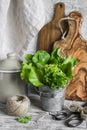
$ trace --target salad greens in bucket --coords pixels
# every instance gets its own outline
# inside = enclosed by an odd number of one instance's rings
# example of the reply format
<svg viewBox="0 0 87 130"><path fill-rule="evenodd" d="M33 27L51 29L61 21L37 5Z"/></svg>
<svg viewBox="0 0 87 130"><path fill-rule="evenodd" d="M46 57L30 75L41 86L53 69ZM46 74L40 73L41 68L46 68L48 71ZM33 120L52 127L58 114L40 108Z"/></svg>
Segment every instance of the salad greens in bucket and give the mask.
<svg viewBox="0 0 87 130"><path fill-rule="evenodd" d="M70 56L68 57L64 57L60 55L60 48L57 48L53 50L51 54L50 54L44 50L38 50L34 55L30 54L26 54L25 57L26 61L22 63L21 77L23 81L24 79L27 83L31 83L33 85L37 87L42 87L40 86L46 85L53 89L55 89L59 90L61 88L65 88L69 81L74 77L73 72L73 70L75 66L78 62L79 60L75 58L71 58Z"/></svg>

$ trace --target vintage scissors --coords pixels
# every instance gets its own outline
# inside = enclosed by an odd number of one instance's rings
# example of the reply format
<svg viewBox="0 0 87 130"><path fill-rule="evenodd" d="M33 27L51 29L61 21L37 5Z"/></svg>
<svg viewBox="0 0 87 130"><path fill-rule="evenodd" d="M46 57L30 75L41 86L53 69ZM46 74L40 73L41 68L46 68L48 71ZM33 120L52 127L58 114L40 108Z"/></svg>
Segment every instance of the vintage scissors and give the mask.
<svg viewBox="0 0 87 130"><path fill-rule="evenodd" d="M64 124L68 126L69 127L75 127L79 125L83 122L83 118L82 120L80 112L82 111L82 107L79 106L75 104L71 104L73 105L68 106L68 108L60 111L55 114L51 112L48 114L52 115L53 119L58 120L65 120Z"/></svg>

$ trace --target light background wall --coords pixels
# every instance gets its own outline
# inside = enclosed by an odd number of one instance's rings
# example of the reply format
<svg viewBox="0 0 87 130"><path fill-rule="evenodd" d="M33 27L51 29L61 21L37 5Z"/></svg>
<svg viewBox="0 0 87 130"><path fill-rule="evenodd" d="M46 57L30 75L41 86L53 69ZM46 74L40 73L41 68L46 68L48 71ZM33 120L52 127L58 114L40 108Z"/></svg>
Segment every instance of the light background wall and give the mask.
<svg viewBox="0 0 87 130"><path fill-rule="evenodd" d="M82 36L87 40L87 1L85 0L0 0L0 60L6 57L6 54L10 52L15 52L19 58L23 60L24 54L27 53L35 53L37 47L37 43L38 33L39 31L42 27L44 25L50 21L52 20L54 12L55 4L58 2L64 2L66 7L66 15L68 15L71 11L76 10L80 11L82 13L83 17L83 22L81 32Z"/></svg>

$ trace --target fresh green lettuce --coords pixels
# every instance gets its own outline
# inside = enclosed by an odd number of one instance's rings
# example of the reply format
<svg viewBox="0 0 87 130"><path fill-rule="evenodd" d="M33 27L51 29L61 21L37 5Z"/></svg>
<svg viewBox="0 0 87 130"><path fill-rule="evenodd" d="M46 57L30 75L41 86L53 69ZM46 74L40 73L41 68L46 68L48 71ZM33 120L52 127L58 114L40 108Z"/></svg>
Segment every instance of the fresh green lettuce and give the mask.
<svg viewBox="0 0 87 130"><path fill-rule="evenodd" d="M51 54L50 54L47 52L43 50L41 50L37 51L34 55L30 54L26 54L25 58L26 60L27 61L23 62L22 66L21 75L21 79L25 80L28 83L30 83L37 87L39 87L45 85L49 86L54 89L59 89L61 86L62 88L66 87L67 83L74 77L73 73L73 69L74 69L76 64L78 63L78 59L69 57L64 57L60 55L60 48L57 48L53 50Z"/></svg>
<svg viewBox="0 0 87 130"><path fill-rule="evenodd" d="M41 52L40 50L35 53L35 54L32 58L32 62L38 67L36 68L40 68L44 67L44 65L48 62L50 58L50 54L45 51L42 50Z"/></svg>
<svg viewBox="0 0 87 130"><path fill-rule="evenodd" d="M26 123L30 123L28 122L32 120L32 116L21 116L23 117L18 117L17 120L18 122L28 124Z"/></svg>
<svg viewBox="0 0 87 130"><path fill-rule="evenodd" d="M49 65L45 65L44 68L44 82L43 80L44 84L48 85L46 86L51 86L51 88L55 89L59 89L61 86L63 88L67 86L65 85L69 82L69 78L65 75L67 74L63 73L63 71L59 68L57 64L47 64Z"/></svg>

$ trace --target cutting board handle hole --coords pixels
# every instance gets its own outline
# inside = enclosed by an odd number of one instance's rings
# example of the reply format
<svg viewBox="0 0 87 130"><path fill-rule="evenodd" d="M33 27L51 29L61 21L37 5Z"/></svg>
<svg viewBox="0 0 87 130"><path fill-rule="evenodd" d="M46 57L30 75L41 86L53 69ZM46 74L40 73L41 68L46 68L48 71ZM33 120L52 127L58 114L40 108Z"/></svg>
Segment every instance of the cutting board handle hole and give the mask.
<svg viewBox="0 0 87 130"><path fill-rule="evenodd" d="M58 4L58 8L62 8L64 6L62 4Z"/></svg>

